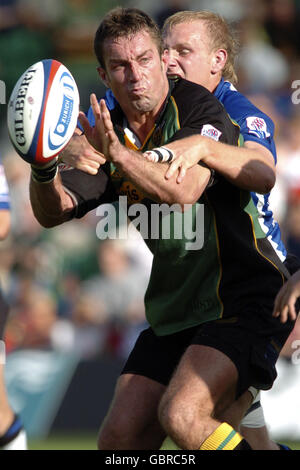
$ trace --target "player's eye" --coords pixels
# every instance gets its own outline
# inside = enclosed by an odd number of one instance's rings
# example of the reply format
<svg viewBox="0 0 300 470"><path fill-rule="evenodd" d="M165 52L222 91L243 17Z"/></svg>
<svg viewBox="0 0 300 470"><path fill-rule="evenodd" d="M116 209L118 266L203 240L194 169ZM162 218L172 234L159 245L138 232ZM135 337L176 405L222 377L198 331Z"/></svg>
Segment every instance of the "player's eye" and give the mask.
<svg viewBox="0 0 300 470"><path fill-rule="evenodd" d="M179 52L180 56L184 56L189 54L190 52L190 50L185 48L186 49L183 49L179 50Z"/></svg>
<svg viewBox="0 0 300 470"><path fill-rule="evenodd" d="M142 57L140 60L140 63L143 64L147 64L149 61L150 59L147 55L146 57Z"/></svg>

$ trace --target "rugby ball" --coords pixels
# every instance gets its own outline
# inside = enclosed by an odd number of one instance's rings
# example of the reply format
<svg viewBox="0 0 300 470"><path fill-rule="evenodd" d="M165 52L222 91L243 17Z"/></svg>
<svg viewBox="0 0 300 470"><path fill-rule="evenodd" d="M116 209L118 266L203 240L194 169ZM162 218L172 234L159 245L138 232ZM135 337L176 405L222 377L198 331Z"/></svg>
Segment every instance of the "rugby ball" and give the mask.
<svg viewBox="0 0 300 470"><path fill-rule="evenodd" d="M76 127L79 110L79 95L76 83L69 70L59 61L48 59L40 61L28 68L16 83L8 103L7 120L9 135L13 145L18 154L27 162L33 164L45 164L59 154L68 143L72 136Z"/></svg>

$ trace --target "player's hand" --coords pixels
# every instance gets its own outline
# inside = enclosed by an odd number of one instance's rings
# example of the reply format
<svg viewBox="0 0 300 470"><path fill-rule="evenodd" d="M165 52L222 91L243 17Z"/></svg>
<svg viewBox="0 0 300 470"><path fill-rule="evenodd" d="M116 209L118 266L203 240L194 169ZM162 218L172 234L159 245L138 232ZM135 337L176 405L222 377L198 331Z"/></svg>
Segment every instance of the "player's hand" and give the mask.
<svg viewBox="0 0 300 470"><path fill-rule="evenodd" d="M97 174L100 166L104 164L106 160L103 154L99 152L89 143L84 134L80 135L74 134L71 140L65 149L60 154L60 161L77 169L85 172L89 174L93 175Z"/></svg>
<svg viewBox="0 0 300 470"><path fill-rule="evenodd" d="M123 152L128 152L125 146L121 144L114 130L113 125L110 114L105 102L106 101L102 99L99 104L96 97L93 93L91 96L91 104L95 119L95 128L102 143L102 151L106 158L110 161L115 162L121 157Z"/></svg>
<svg viewBox="0 0 300 470"><path fill-rule="evenodd" d="M297 316L295 305L298 297L300 297L300 271L297 271L282 287L276 297L274 306L273 315L275 317L280 318L281 323L285 323L288 319L291 320L296 320Z"/></svg>
<svg viewBox="0 0 300 470"><path fill-rule="evenodd" d="M186 175L186 171L196 165L200 160L204 160L208 153L208 149L209 139L205 137L199 135L195 135L166 144L169 149L174 153L175 157L169 167L165 175L165 179L171 179L176 173L177 175L176 179L177 183L181 183Z"/></svg>
<svg viewBox="0 0 300 470"><path fill-rule="evenodd" d="M88 142L95 150L102 154L105 154L103 146L103 135L104 135L102 131L100 131L102 121L100 113L100 109L98 101L95 94L91 94L90 100L95 119L95 127L90 126L90 124L87 118L83 112L79 112L78 119L83 129Z"/></svg>

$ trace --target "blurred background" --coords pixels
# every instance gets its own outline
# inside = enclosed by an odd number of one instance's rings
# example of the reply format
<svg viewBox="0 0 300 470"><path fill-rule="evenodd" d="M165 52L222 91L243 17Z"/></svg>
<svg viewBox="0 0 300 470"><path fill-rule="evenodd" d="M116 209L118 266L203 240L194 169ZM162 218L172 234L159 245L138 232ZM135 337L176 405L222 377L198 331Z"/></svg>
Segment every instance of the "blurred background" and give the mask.
<svg viewBox="0 0 300 470"><path fill-rule="evenodd" d="M11 309L5 338L7 351L6 378L11 403L22 417L29 435L31 448L95 448L97 430L110 402L116 378L140 330L145 327L143 299L150 271L151 257L139 235L133 233L129 239L100 241L96 236L97 215L94 211L84 218L54 229L43 230L32 216L28 192L29 166L16 155L8 139L6 124L6 105L0 104L0 152L9 186L11 200L12 230L8 239L0 244L0 282ZM241 40L241 50L236 64L239 78L238 88L275 121L278 159L276 184L271 197L272 209L281 226L283 237L288 249L300 257L300 104L294 104L300 84L300 0L151 0L119 1L107 0L0 0L0 78L6 85L6 103L18 78L32 64L42 59L53 58L60 60L70 69L78 84L82 109L87 110L90 92L96 92L100 97L104 90L96 71L97 64L93 52L93 37L104 13L116 5L135 6L151 14L161 25L166 17L177 11L207 9L220 13L235 26ZM272 437L300 443L300 353L295 360L294 340L300 340L300 327L298 323L279 360L279 377L272 391L262 394L266 418Z"/></svg>

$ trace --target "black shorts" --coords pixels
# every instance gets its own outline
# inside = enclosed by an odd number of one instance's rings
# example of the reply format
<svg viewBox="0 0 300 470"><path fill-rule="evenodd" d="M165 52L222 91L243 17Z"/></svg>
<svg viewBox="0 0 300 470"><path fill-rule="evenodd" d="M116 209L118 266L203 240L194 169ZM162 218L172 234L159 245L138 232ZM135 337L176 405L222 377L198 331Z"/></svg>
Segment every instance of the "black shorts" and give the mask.
<svg viewBox="0 0 300 470"><path fill-rule="evenodd" d="M166 336L156 336L151 328L144 330L140 335L121 373L132 373L145 376L167 386L181 358L188 346L197 344L209 346L222 352L235 364L238 372L237 397L247 390L251 385L259 389L266 390L271 388L277 375L275 366L279 353L293 328L294 322L289 321L282 325L279 320L272 317L255 313L251 314L247 313L243 316L216 320Z"/></svg>

